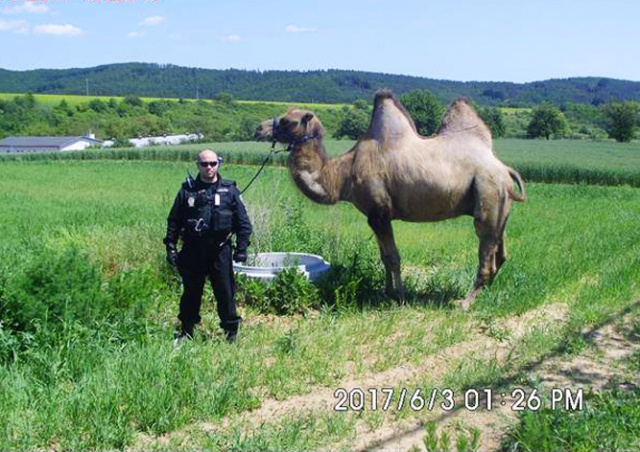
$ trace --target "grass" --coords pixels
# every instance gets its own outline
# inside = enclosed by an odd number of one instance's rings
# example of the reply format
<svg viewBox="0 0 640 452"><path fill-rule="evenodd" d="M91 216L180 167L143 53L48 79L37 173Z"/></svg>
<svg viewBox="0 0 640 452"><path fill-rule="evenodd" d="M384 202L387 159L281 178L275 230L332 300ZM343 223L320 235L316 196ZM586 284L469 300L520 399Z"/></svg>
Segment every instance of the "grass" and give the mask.
<svg viewBox="0 0 640 452"><path fill-rule="evenodd" d="M451 309L448 302L468 291L476 268L477 243L470 218L431 224L394 223L395 233L405 267L417 270L416 276L406 276L409 305L400 308L382 296L383 276L376 245L364 217L350 205L322 206L310 204L294 189L284 168L268 167L244 196L257 230L253 248L301 250L322 254L336 269L332 281L316 289L320 307L291 316L269 316L242 302L240 308L246 319L238 345L228 348L216 335L217 318L212 303L204 303L202 338L176 350L171 343L179 294L164 263L163 237L167 212L189 165L184 161L96 160L23 161L0 162L1 250L0 277L0 380L0 450L45 449L109 449L140 448L140 435L155 437L207 422L219 427L212 433L198 430L182 442L176 435L169 449L322 449L350 438L355 419L336 413L316 413L270 420L264 426L222 427L222 420L247 412L268 399L283 400L404 365L416 365L447 347L469 340L477 322L494 326L492 336L501 336L500 320L551 303L566 302L570 309L569 327L533 332L517 346L522 355L504 368L469 361L449 370L449 385L461 388L484 382L498 385L505 374L517 374L522 363L554 353L574 353L579 347L563 348L569 335L630 305L640 291L640 250L637 238L640 201L637 188L528 183L529 203L515 205L507 229L507 244L511 257L492 286L480 295L470 316ZM63 284L32 287L34 279L25 275L39 275L65 261L70 273L96 271L101 283L96 288L103 302L125 307L123 315L107 320L103 313L44 319L12 330L15 313L2 310L10 302L19 309L17 294L37 294L42 287L55 288L61 303L76 303ZM223 173L243 187L258 168L224 164ZM424 377L413 382L417 388L440 383ZM368 413L364 418L374 427L383 421ZM75 258L63 260L70 248L80 250ZM235 152L222 143L223 152ZM589 159L599 160L596 150Z"/></svg>
<svg viewBox="0 0 640 452"><path fill-rule="evenodd" d="M577 411L562 411L546 408L538 412L525 412L522 416L522 422L510 432L504 446L505 450L531 451L576 450L640 450L640 445L635 428L640 422L640 390L636 389L628 392L616 391L600 394L590 393L586 398L586 409Z"/></svg>

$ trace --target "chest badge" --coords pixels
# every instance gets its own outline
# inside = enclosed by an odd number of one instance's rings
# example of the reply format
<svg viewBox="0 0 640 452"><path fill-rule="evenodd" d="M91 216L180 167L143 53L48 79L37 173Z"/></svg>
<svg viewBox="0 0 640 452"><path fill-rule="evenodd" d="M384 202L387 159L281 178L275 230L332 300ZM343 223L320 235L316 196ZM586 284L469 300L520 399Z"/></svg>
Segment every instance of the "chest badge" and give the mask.
<svg viewBox="0 0 640 452"><path fill-rule="evenodd" d="M187 199L187 203L189 207L194 207L195 203L195 199L194 197L190 197Z"/></svg>
<svg viewBox="0 0 640 452"><path fill-rule="evenodd" d="M220 206L220 199L221 199L219 194L217 192L214 196L214 205L216 206Z"/></svg>

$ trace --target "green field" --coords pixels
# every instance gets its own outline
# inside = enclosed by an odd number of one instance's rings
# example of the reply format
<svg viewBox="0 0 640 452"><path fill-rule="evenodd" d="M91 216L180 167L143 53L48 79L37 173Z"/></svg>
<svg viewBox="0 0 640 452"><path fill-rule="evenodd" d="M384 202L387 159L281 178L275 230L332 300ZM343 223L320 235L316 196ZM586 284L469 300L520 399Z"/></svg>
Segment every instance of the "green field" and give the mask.
<svg viewBox="0 0 640 452"><path fill-rule="evenodd" d="M514 205L507 229L509 258L492 286L480 294L471 312L460 313L450 304L469 290L477 266L477 242L470 217L432 224L393 223L403 263L409 304L400 307L383 296L384 277L375 242L363 216L350 205L318 206L303 198L293 186L284 167L268 167L243 197L256 227L250 251L304 251L322 255L333 265L330 277L316 287L292 276L282 280L275 294L242 279L238 296L244 322L239 342L232 348L219 339L214 304L205 302L201 338L177 349L172 344L179 291L164 259L163 235L169 206L198 148L119 151L121 160L103 158L106 152L89 151L57 160L34 155L0 161L0 320L0 450L120 449L301 450L352 449L360 434L415 421L426 421L431 413L400 410L343 413L313 405L311 395L334 390L347 382L416 388L498 388L535 385L532 364L556 355L567 360L589 347L581 331L620 316L624 310L637 314L640 285L640 183L637 149L603 144L504 140L496 143L497 154L518 169L530 165L532 177L527 178L528 203ZM212 144L226 158L222 173L244 187L258 167L232 164L243 151L255 164L269 151L268 143ZM545 321L518 336L505 325L522 315L561 304L567 312L562 321ZM621 449L638 450L633 438L626 439L620 412L603 410ZM485 340L513 347L506 360L480 358L485 349L473 349ZM393 370L420 366L439 357L446 350L451 358L403 380L393 380ZM575 179L587 173L561 174L571 168L587 169L602 176L597 187ZM539 450L525 429L513 434L524 450ZM289 402L296 408L285 413L256 418L269 405L284 406ZM555 178L579 183L550 185L538 168L549 168ZM328 142L331 155L348 148L348 142ZM632 393L628 403L637 406L624 416L638 416L638 395ZM576 441L582 451L599 449ZM614 184L620 177L628 177L627 186Z"/></svg>

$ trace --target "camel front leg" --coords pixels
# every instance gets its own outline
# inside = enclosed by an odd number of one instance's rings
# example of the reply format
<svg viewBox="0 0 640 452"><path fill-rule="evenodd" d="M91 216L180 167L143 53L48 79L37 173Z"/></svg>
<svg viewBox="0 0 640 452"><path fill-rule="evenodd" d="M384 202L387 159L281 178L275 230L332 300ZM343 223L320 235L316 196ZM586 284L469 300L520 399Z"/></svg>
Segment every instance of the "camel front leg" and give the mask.
<svg viewBox="0 0 640 452"><path fill-rule="evenodd" d="M404 290L401 278L400 265L400 256L395 243L391 221L388 217L370 216L368 219L368 223L374 232L376 236L380 250L381 259L385 267L386 278L385 293L390 297L404 304L405 298Z"/></svg>

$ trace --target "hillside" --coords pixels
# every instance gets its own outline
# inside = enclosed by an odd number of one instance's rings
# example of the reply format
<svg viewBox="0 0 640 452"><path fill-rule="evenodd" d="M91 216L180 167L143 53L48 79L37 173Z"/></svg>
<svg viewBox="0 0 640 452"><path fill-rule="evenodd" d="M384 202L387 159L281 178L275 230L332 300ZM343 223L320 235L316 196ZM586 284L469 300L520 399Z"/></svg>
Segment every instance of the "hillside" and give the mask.
<svg viewBox="0 0 640 452"><path fill-rule="evenodd" d="M555 104L574 103L598 105L613 99L640 101L640 82L594 77L556 79L522 84L506 82L460 82L390 74L343 70L293 71L252 71L233 69L219 70L141 63L124 63L85 68L14 71L0 69L0 92L118 96L134 95L138 96L211 99L220 93L231 93L235 99L295 102L351 103L358 99L371 100L376 89L387 86L400 94L416 89L429 90L446 103L460 96L472 98L480 105L494 105L519 107L532 106L547 100Z"/></svg>

